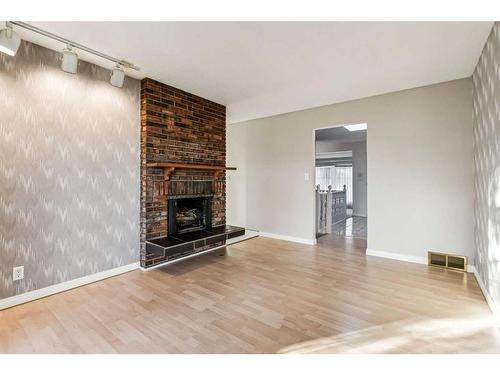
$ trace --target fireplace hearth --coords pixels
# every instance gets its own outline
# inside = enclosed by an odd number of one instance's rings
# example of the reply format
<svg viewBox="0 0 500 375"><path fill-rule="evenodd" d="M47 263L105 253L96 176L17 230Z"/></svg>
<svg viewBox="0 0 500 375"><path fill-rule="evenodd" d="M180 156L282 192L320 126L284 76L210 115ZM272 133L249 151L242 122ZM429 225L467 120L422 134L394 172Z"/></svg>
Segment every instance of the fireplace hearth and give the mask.
<svg viewBox="0 0 500 375"><path fill-rule="evenodd" d="M211 197L205 196L203 197L192 197L170 198L168 201L168 235L173 236L179 234L198 231L206 229L211 229L212 225L211 212Z"/></svg>

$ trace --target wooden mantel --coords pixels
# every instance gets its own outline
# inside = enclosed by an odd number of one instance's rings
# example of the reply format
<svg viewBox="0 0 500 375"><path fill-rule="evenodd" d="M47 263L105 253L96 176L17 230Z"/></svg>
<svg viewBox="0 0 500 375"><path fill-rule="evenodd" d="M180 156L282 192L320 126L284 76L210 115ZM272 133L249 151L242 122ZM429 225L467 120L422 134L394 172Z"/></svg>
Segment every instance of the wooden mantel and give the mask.
<svg viewBox="0 0 500 375"><path fill-rule="evenodd" d="M216 182L218 178L224 171L229 170L235 170L238 168L232 167L195 164L172 163L162 162L152 162L146 164L147 167L156 168L163 168L164 173L163 180L164 180L163 193L165 193L167 189L166 185L170 179L170 176L176 169L181 170L198 170L213 171L213 181L214 189L215 191Z"/></svg>
<svg viewBox="0 0 500 375"><path fill-rule="evenodd" d="M226 170L235 170L238 168L232 167L219 166L196 164L170 163L159 162L150 162L152 163L147 163L147 167L158 168L163 168L165 174L164 179L168 180L171 173L177 169L182 169L187 170L185 169L202 170L213 171L216 176L215 179L219 175Z"/></svg>
<svg viewBox="0 0 500 375"><path fill-rule="evenodd" d="M164 168L188 169L205 170L235 170L238 168L233 167L217 166L211 165L195 164L179 163L157 162L151 162L147 163L147 167Z"/></svg>

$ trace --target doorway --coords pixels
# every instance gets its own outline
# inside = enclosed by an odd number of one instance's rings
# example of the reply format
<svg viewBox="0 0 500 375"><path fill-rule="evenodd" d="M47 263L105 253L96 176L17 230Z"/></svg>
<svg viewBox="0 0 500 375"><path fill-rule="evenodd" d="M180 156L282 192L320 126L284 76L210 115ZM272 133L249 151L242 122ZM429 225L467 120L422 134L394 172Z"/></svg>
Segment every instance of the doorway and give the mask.
<svg viewBox="0 0 500 375"><path fill-rule="evenodd" d="M314 131L315 194L315 208L316 236L318 243L323 242L354 239L366 240L367 236L367 124L362 122L357 124L341 125L318 129Z"/></svg>

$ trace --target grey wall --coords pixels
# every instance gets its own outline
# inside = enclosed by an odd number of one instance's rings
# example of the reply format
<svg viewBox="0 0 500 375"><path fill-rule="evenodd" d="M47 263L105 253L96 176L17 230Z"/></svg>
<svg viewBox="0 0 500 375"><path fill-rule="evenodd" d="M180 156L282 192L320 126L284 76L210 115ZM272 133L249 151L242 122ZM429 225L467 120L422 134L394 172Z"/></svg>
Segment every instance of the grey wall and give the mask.
<svg viewBox="0 0 500 375"><path fill-rule="evenodd" d="M23 42L15 58L0 53L0 299L138 261L139 253L139 82L128 77L122 90L109 85L109 71L91 64L80 62L78 75L71 75L60 70L59 53L29 43ZM12 282L12 267L25 265L25 280Z"/></svg>
<svg viewBox="0 0 500 375"><path fill-rule="evenodd" d="M475 256L476 268L483 283L496 304L500 306L500 104L500 24L496 22L488 39L473 76L474 128L474 147L475 201L474 220Z"/></svg>
<svg viewBox="0 0 500 375"><path fill-rule="evenodd" d="M239 205L229 204L227 208L228 223L236 223L267 232L310 240L314 240L314 179L305 180L304 173L314 176L313 129L342 124L367 122L368 228L368 247L375 250L424 257L429 249L472 256L473 165L472 150L472 113L471 78L434 85L230 125L227 129L228 162L241 169L228 183L227 202L238 199Z"/></svg>
<svg viewBox="0 0 500 375"><path fill-rule="evenodd" d="M353 193L353 215L358 216L367 216L367 164L366 141L364 142L337 143L325 141L316 141L316 153L342 151L352 151Z"/></svg>

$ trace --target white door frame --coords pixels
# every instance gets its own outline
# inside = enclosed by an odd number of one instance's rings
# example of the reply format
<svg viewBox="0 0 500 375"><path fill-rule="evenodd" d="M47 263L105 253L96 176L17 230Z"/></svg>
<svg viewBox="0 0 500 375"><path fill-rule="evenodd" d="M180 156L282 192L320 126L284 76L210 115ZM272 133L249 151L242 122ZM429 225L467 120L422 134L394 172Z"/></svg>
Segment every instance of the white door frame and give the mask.
<svg viewBox="0 0 500 375"><path fill-rule="evenodd" d="M315 128L312 131L313 152L312 155L312 169L314 172L310 179L312 187L311 192L312 190L313 213L313 235L314 243L316 243L316 216L315 187L316 189L315 180L315 176L316 168L315 164L316 156L316 131L319 130L328 129L346 126L347 125L351 125L365 123L367 124L366 135L366 156L368 162L368 131L369 129L368 122L362 120L355 122L349 122L341 124L332 125L323 127ZM368 215L368 200L367 202L367 217ZM366 181L368 184L368 176L366 176ZM368 188L367 190L367 201L368 199ZM367 169L367 175L368 173L368 167ZM367 237L368 239L368 232ZM354 175L353 178L354 181Z"/></svg>

